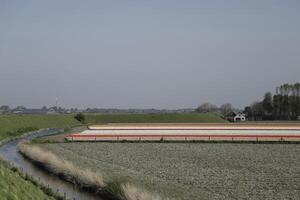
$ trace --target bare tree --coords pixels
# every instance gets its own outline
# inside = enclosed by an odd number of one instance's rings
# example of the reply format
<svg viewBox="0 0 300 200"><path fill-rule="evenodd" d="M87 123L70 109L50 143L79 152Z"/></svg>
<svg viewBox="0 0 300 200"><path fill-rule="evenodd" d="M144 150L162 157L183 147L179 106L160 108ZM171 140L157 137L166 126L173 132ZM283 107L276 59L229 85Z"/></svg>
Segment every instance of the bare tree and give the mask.
<svg viewBox="0 0 300 200"><path fill-rule="evenodd" d="M272 118L273 120L273 100L271 92L267 92L266 94L265 92L264 100L263 98L262 104L264 111L264 115L265 119L271 120Z"/></svg>
<svg viewBox="0 0 300 200"><path fill-rule="evenodd" d="M224 103L226 104L221 105L220 110L221 112L224 116L232 111L233 111L233 109L232 104L228 103Z"/></svg>
<svg viewBox="0 0 300 200"><path fill-rule="evenodd" d="M253 113L253 115L256 121L257 120L262 120L263 114L264 114L264 110L263 107L262 102L255 102L251 105L251 109Z"/></svg>
<svg viewBox="0 0 300 200"><path fill-rule="evenodd" d="M196 110L197 112L202 113L210 112L214 112L218 110L218 107L216 105L208 103L208 102L201 104Z"/></svg>

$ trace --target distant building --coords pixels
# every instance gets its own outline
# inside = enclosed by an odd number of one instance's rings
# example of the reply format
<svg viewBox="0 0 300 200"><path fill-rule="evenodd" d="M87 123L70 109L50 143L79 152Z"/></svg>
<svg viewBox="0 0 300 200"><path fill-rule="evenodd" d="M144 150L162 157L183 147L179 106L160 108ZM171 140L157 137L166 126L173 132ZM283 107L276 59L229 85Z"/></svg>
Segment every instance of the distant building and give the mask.
<svg viewBox="0 0 300 200"><path fill-rule="evenodd" d="M236 115L236 113L232 111L230 112L225 115L225 119L230 122L234 122L234 118Z"/></svg>
<svg viewBox="0 0 300 200"><path fill-rule="evenodd" d="M22 111L22 114L46 114L47 110L41 109L26 109Z"/></svg>
<svg viewBox="0 0 300 200"><path fill-rule="evenodd" d="M12 110L12 114L46 114L47 112L48 111L43 109L39 109L25 108L20 107Z"/></svg>
<svg viewBox="0 0 300 200"><path fill-rule="evenodd" d="M47 114L57 114L58 112L57 113L56 108L52 107L53 108L49 108L47 111Z"/></svg>
<svg viewBox="0 0 300 200"><path fill-rule="evenodd" d="M231 122L235 122L246 121L246 115L244 113L240 112L236 112L232 111L233 112L228 113L225 118L227 120Z"/></svg>
<svg viewBox="0 0 300 200"><path fill-rule="evenodd" d="M234 118L234 122L245 121L246 121L246 115L243 113L237 113L235 117Z"/></svg>
<svg viewBox="0 0 300 200"><path fill-rule="evenodd" d="M24 110L26 110L26 108L22 106L19 106L17 107L12 110L12 114L23 114Z"/></svg>

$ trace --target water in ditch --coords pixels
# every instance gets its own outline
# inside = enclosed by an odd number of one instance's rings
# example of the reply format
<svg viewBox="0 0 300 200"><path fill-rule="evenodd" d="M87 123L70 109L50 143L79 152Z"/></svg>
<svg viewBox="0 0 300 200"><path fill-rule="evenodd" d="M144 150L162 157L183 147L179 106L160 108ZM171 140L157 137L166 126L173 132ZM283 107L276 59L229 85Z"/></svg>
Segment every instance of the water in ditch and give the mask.
<svg viewBox="0 0 300 200"><path fill-rule="evenodd" d="M56 134L63 131L60 129L48 129L46 130L42 130L34 132L34 133L16 140L11 141L0 146L0 156L11 162L15 166L21 169L26 173L31 176L42 184L49 187L55 192L59 192L62 196L66 195L66 199L77 200L99 200L100 198L91 193L84 191L80 190L70 183L62 180L56 176L48 173L45 171L37 167L28 160L23 157L17 150L17 144L23 139L28 139L30 140L37 137Z"/></svg>

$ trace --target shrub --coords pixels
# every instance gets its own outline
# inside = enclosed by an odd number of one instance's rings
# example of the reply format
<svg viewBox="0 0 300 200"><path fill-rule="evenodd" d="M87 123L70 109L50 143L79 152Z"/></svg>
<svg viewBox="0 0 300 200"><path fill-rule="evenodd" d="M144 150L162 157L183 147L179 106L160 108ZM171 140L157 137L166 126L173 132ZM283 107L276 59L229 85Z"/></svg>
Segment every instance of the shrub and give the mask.
<svg viewBox="0 0 300 200"><path fill-rule="evenodd" d="M79 113L73 117L78 121L82 123L84 123L85 119L85 118L84 114L80 113Z"/></svg>

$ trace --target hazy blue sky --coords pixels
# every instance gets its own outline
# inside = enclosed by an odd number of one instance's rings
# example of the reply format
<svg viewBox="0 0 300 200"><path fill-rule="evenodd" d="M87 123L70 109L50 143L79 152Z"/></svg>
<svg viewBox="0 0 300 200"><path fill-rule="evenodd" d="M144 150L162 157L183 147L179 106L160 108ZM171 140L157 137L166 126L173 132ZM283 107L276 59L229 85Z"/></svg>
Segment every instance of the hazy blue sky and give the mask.
<svg viewBox="0 0 300 200"><path fill-rule="evenodd" d="M242 107L261 97L265 91L271 90L283 83L300 81L300 0L197 0L193 1L185 0L178 1L164 0L119 0L96 1L54 0L45 1L39 0L0 0L0 104L23 105L30 107L53 106L57 97L61 106L69 107L168 108L195 107L206 100L217 105L230 101L235 107Z"/></svg>

